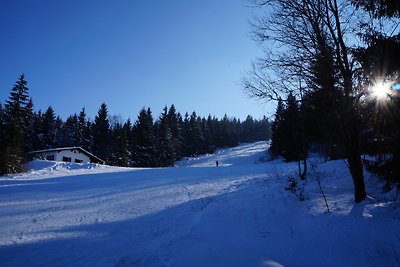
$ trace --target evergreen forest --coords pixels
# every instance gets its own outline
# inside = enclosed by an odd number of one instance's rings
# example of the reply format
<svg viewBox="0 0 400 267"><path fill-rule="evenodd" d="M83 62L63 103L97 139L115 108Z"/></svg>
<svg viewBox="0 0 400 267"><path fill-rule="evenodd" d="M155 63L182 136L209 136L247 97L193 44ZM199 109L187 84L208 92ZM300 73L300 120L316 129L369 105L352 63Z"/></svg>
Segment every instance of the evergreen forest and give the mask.
<svg viewBox="0 0 400 267"><path fill-rule="evenodd" d="M160 116L155 119L150 108L142 108L136 120L122 122L109 114L106 103L102 103L93 121L89 121L84 107L79 113L71 115L64 122L56 113L51 105L44 111L35 111L33 102L29 95L28 83L22 74L11 90L9 98L4 105L0 105L0 174L16 173L24 171L24 164L31 159L28 152L63 147L81 147L102 159L109 165L128 167L162 167L173 166L175 161L184 157L212 153L218 148L232 147L244 142L250 142L270 139L271 133L269 121L265 117L260 120L254 119L249 115L244 121L234 118L229 118L226 114L221 120L210 115L206 118L198 116L195 111L181 115L172 104L170 107L165 106Z"/></svg>

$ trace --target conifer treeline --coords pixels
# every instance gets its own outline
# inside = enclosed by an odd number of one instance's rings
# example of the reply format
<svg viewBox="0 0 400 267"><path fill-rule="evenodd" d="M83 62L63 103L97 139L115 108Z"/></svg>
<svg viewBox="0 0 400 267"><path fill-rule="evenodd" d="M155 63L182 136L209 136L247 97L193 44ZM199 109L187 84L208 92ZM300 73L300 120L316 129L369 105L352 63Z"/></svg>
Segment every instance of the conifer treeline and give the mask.
<svg viewBox="0 0 400 267"><path fill-rule="evenodd" d="M229 118L226 114L222 120L212 117L203 118L194 113L181 115L173 105L164 108L162 113L158 119L154 119L150 108L141 109L135 123L129 119L125 122L115 121L110 120L106 104L102 104L93 122L87 118L85 107L77 114L71 115L64 121L59 117L50 105L44 113L33 110L33 102L30 98L26 81L23 74L13 88L4 106L0 105L0 142L1 146L0 157L0 174L19 172L23 170L23 163L29 159L28 152L50 148L79 146L91 152L111 165L151 167L158 166L171 166L176 160L186 156L193 156L213 152L218 148L234 146L241 142L249 142L269 139L271 134L269 121L264 117L261 121L248 116L243 122L235 118Z"/></svg>
<svg viewBox="0 0 400 267"><path fill-rule="evenodd" d="M274 156L282 156L285 161L305 161L309 152L316 152L324 156L328 159L342 159L346 157L345 141L346 137L340 125L341 121L334 104L342 102L340 94L334 95L325 90L307 92L301 100L297 100L292 93L288 94L285 101L279 99L274 120L271 126L272 132L270 152ZM361 115L358 124L360 131L360 150L363 155L363 164L368 170L386 180L385 190L389 190L395 185L400 186L400 93L392 88L391 98L379 99L369 99L359 104L358 109Z"/></svg>

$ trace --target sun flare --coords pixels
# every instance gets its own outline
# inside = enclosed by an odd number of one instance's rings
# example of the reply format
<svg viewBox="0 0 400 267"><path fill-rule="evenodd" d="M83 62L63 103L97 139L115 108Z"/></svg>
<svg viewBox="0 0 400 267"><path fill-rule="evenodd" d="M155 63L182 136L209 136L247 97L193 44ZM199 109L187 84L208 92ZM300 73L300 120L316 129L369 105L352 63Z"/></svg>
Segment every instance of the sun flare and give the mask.
<svg viewBox="0 0 400 267"><path fill-rule="evenodd" d="M378 99L383 99L389 96L390 94L391 89L390 88L390 84L382 81L379 81L372 86L371 91L372 89L372 94Z"/></svg>

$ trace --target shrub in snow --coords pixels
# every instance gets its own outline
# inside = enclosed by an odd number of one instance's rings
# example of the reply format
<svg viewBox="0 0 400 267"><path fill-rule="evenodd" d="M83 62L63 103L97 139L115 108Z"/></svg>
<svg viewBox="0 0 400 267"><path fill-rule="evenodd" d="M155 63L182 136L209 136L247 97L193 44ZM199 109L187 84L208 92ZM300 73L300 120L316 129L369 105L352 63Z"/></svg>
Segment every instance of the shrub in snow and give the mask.
<svg viewBox="0 0 400 267"><path fill-rule="evenodd" d="M305 199L304 184L300 185L299 186L299 182L295 177L289 176L288 179L288 183L285 189L286 190L290 191L293 193L298 197L300 201L304 201Z"/></svg>

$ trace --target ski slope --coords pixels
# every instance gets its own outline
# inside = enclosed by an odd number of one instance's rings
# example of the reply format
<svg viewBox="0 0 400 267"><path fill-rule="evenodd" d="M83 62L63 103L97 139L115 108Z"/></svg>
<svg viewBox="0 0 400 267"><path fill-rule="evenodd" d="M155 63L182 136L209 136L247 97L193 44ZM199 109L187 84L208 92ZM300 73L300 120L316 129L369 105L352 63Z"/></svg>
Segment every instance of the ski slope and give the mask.
<svg viewBox="0 0 400 267"><path fill-rule="evenodd" d="M366 175L370 200L360 204L353 204L352 183L344 161L323 162L319 157L310 159L316 165L315 172L320 174L332 213L327 213L319 190L311 173L305 188L306 201L299 201L295 195L285 190L288 176L295 175L297 166L279 161L265 161L267 142L259 142L219 151L212 155L184 159L171 168L138 169L103 166L36 161L31 163L31 171L20 175L0 177L0 266L400 266L400 215L398 209L394 209L390 194L379 193L379 184L374 177ZM220 167L214 166L218 159Z"/></svg>

